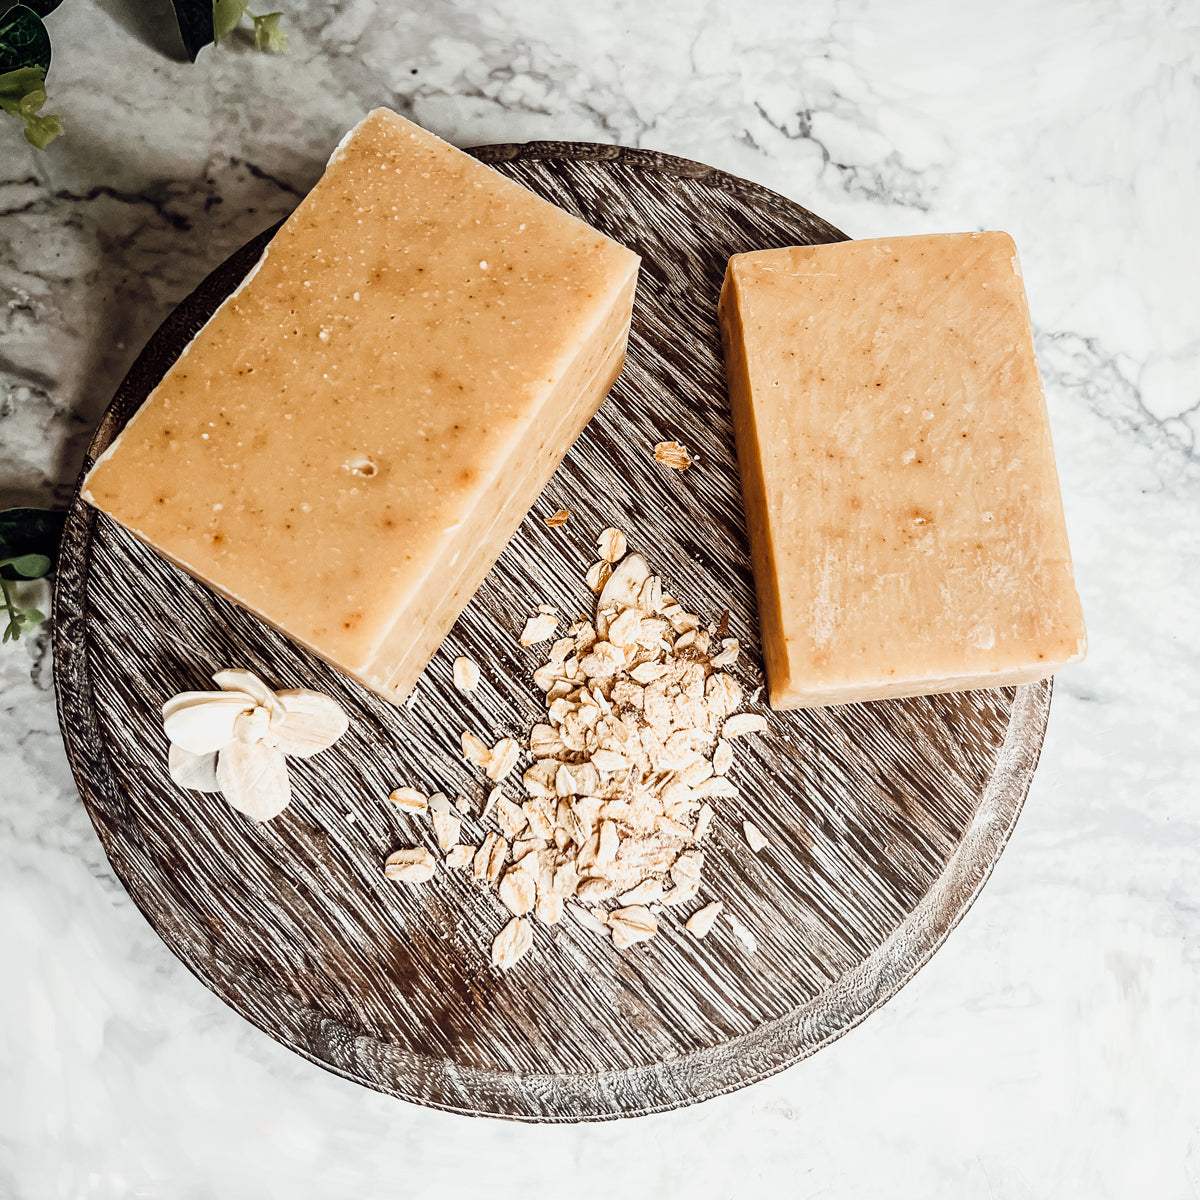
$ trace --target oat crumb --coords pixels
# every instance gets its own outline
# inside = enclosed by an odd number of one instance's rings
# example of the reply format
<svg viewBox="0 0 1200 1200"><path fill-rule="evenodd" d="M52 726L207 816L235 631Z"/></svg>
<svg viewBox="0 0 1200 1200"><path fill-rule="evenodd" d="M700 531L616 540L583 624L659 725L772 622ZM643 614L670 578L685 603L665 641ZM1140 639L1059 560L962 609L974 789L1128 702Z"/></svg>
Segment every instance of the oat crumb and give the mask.
<svg viewBox="0 0 1200 1200"><path fill-rule="evenodd" d="M436 867L436 860L427 848L404 848L396 851L386 859L384 873L389 880L413 884L427 882L434 874Z"/></svg>
<svg viewBox="0 0 1200 1200"><path fill-rule="evenodd" d="M597 552L600 559L609 563L615 563L624 556L628 549L626 535L616 528L607 528L602 532L597 540Z"/></svg>
<svg viewBox="0 0 1200 1200"><path fill-rule="evenodd" d="M703 938L710 932L717 918L724 909L724 903L717 901L705 906L692 915L685 924L685 929L698 938Z"/></svg>
<svg viewBox="0 0 1200 1200"><path fill-rule="evenodd" d="M408 811L419 812L426 812L428 805L428 797L417 789L410 787L399 787L389 794L389 800Z"/></svg>
<svg viewBox="0 0 1200 1200"><path fill-rule="evenodd" d="M459 656L453 662L453 679L454 685L460 692L469 693L477 688L480 678L480 668L473 660L464 656Z"/></svg>
<svg viewBox="0 0 1200 1200"><path fill-rule="evenodd" d="M502 970L508 970L531 948L533 940L533 932L529 922L522 917L516 917L499 933L492 946L492 963Z"/></svg>
<svg viewBox="0 0 1200 1200"><path fill-rule="evenodd" d="M767 839L753 822L745 819L742 826L745 839L751 850L757 854L769 845Z"/></svg>
<svg viewBox="0 0 1200 1200"><path fill-rule="evenodd" d="M686 447L676 441L672 440L657 443L654 448L654 454L656 461L663 465L683 472L693 465L693 460Z"/></svg>

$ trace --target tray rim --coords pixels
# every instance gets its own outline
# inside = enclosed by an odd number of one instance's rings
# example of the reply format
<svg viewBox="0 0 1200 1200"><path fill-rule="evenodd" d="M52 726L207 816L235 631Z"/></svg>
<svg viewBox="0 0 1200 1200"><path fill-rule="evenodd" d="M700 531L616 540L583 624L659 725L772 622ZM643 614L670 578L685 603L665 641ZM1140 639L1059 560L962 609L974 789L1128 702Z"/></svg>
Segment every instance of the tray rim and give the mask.
<svg viewBox="0 0 1200 1200"><path fill-rule="evenodd" d="M354 1033L316 1009L305 1009L325 1046L352 1047L344 1065L294 1041L218 986L195 957L165 933L138 889L124 847L104 817L95 770L113 771L106 745L86 737L94 706L84 611L97 512L79 498L83 476L139 406L125 392L156 344L188 326L179 313L212 291L223 291L234 264L244 258L248 269L281 224L281 220L235 250L174 307L136 357L94 432L72 496L54 590L53 664L57 714L67 756L80 796L110 864L128 896L169 949L205 987L256 1028L309 1061L342 1078L439 1111L532 1123L563 1124L612 1120L672 1110L735 1091L785 1070L846 1034L898 993L931 958L974 904L1015 828L1040 756L1053 689L1052 677L1017 687L1003 744L972 820L939 876L910 912L873 952L806 1004L739 1037L656 1064L617 1071L544 1075L508 1073L451 1065L459 1089L466 1082L476 1095L489 1093L503 1080L511 1097L529 1089L578 1106L571 1112L502 1111L460 1105L371 1077L362 1044L389 1046ZM706 164L655 151L591 142L536 141L479 146L466 151L487 164L524 160L621 161L648 172L703 181L728 192L808 215L832 234L829 241L846 240L845 234L779 193ZM594 1100L613 1091L595 1084L619 1079L647 1098L643 1105L603 1107ZM679 1087L680 1075L707 1073L711 1085L694 1091ZM423 1057L424 1069L408 1074L428 1082L448 1065ZM753 1072L737 1071L750 1050L765 1061Z"/></svg>

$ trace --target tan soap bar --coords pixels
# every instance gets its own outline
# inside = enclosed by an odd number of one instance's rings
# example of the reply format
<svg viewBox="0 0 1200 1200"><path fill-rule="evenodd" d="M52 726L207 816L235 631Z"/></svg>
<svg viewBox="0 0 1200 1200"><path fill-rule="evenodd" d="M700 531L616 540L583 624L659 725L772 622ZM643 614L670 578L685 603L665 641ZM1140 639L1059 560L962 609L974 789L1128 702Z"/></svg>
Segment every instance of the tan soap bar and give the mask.
<svg viewBox="0 0 1200 1200"><path fill-rule="evenodd" d="M761 621L770 703L782 709L1011 684L1039 679L1085 654L1085 629L1073 576L1047 415L1015 246L1005 233L906 237L764 251L734 256L728 266L719 312Z"/></svg>
<svg viewBox="0 0 1200 1200"><path fill-rule="evenodd" d="M575 438L596 410L622 367L639 259L634 253L390 111L375 110L335 150L321 180L280 230L251 274L202 329L83 482L84 497L182 567L392 701L403 699Z"/></svg>

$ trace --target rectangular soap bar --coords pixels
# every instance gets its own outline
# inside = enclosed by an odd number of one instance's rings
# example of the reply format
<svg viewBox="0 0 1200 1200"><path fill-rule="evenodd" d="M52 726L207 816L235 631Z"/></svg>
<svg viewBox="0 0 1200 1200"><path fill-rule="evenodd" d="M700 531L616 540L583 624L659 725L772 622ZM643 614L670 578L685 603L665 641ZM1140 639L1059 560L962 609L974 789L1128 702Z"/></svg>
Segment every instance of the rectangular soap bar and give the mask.
<svg viewBox="0 0 1200 1200"><path fill-rule="evenodd" d="M403 699L565 453L599 405L622 368L639 257L591 227L388 110L375 110L336 149L322 178L276 235L256 267L193 340L83 482L83 497L182 567L393 702Z"/></svg>
<svg viewBox="0 0 1200 1200"><path fill-rule="evenodd" d="M1012 684L1042 678L1085 654L1085 631L1071 564L1048 421L1015 246L1005 233L905 237L753 252L730 259L718 310L760 612L770 703L783 709Z"/></svg>

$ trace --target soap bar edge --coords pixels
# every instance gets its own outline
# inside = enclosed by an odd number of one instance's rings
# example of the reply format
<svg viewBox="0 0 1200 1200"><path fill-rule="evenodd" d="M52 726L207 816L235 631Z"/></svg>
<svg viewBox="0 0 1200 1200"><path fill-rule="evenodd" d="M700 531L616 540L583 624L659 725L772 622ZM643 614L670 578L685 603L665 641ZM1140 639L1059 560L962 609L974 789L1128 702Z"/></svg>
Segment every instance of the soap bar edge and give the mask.
<svg viewBox="0 0 1200 1200"><path fill-rule="evenodd" d="M756 536L751 527L753 522L765 522L767 518L765 482L758 450L758 438L748 376L748 367L740 338L742 323L738 303L738 286L733 256L729 261L718 302L718 318L737 460L742 487L743 505L760 625L760 641L765 661L768 696L772 707L776 707L776 694L782 694L781 681L791 682L787 662L775 659L771 640L761 634L771 623L782 625L781 601L770 555L770 538L764 535Z"/></svg>

